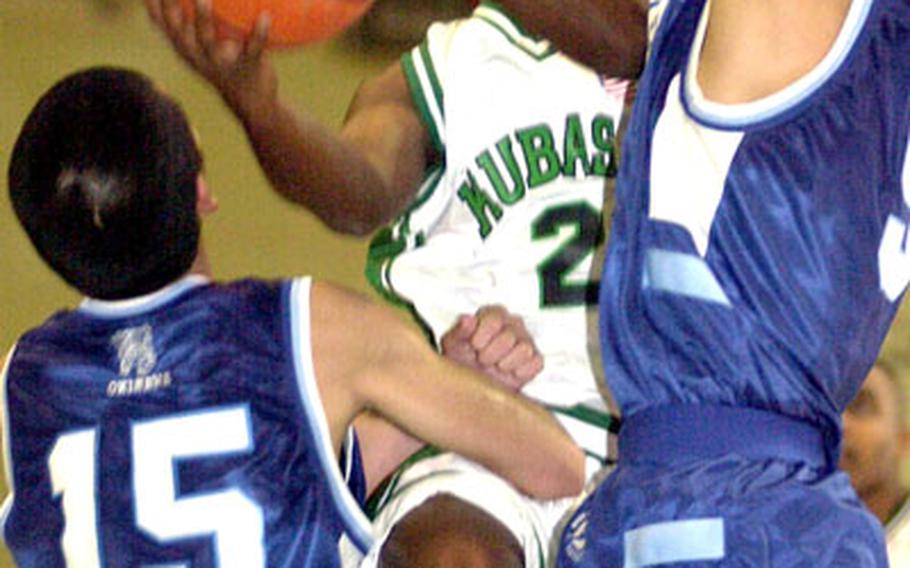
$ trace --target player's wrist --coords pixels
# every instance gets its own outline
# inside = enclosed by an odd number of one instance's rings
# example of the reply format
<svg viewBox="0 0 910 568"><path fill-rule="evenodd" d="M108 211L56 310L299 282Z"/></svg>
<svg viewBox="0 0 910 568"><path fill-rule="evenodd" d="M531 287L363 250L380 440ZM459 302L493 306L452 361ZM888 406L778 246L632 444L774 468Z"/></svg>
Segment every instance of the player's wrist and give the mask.
<svg viewBox="0 0 910 568"><path fill-rule="evenodd" d="M224 101L241 122L247 130L254 131L261 129L279 116L279 103L277 95L277 89L260 89L243 85L237 85L219 89Z"/></svg>

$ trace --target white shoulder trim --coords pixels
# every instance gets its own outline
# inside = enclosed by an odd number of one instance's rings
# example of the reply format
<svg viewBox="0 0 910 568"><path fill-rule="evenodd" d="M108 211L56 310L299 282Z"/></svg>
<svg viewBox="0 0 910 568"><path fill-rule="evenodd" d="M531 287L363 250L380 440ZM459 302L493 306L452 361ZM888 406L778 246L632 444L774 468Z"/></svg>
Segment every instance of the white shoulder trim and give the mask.
<svg viewBox="0 0 910 568"><path fill-rule="evenodd" d="M316 437L315 443L323 469L330 486L334 503L345 524L349 538L361 551L366 552L372 544L371 525L356 500L350 492L340 469L338 457L335 453L323 404L316 379L311 339L310 302L312 279L304 276L291 282L289 297L289 308L293 362L301 400L311 427Z"/></svg>
<svg viewBox="0 0 910 568"><path fill-rule="evenodd" d="M536 59L542 59L554 54L556 50L549 41L542 38L534 37L524 30L518 22L496 5L491 3L483 3L475 9L472 18L482 20L503 34L508 42Z"/></svg>
<svg viewBox="0 0 910 568"><path fill-rule="evenodd" d="M875 0L853 0L837 38L827 54L810 72L780 91L758 100L739 104L721 104L706 99L697 82L698 61L706 30L710 4L708 0L702 15L698 30L690 52L683 92L693 116L705 122L731 128L743 127L764 121L789 110L806 100L836 73L850 54L868 18Z"/></svg>
<svg viewBox="0 0 910 568"><path fill-rule="evenodd" d="M901 180L902 186L902 193L905 206L910 207L910 132L908 132L908 142L903 164Z"/></svg>
<svg viewBox="0 0 910 568"><path fill-rule="evenodd" d="M4 474L9 492L0 507L0 541L5 542L6 526L7 520L11 510L15 496L15 488L10 441L10 427L8 414L7 379L10 365L16 350L16 344L7 353L0 378L0 421L2 421L2 441Z"/></svg>
<svg viewBox="0 0 910 568"><path fill-rule="evenodd" d="M426 39L402 57L401 64L416 106L429 131L434 147L443 155L446 142L446 132L444 102L444 77L448 47L457 24L433 24L428 31Z"/></svg>
<svg viewBox="0 0 910 568"><path fill-rule="evenodd" d="M86 297L79 306L79 310L100 318L113 318L126 317L149 311L169 302L189 290L202 285L208 284L210 280L205 276L195 274L186 276L175 282L157 291L139 297L122 300L112 301L100 300Z"/></svg>

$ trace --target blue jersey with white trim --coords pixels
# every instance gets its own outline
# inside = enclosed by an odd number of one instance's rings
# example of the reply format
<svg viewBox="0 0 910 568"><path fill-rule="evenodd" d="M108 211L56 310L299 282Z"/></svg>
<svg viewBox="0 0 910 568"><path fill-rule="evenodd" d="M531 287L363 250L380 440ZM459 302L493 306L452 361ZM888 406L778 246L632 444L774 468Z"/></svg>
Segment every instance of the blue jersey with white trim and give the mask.
<svg viewBox="0 0 910 568"><path fill-rule="evenodd" d="M86 301L78 310L62 312L21 338L7 362L4 390L6 456L12 491L5 508L4 539L22 568L145 566L199 568L302 566L338 566L338 543L343 533L365 550L369 543L368 523L357 506L365 485L359 464L350 469L336 459L313 374L309 340L309 279L273 283L253 280L221 285L191 277L149 297L121 302ZM351 486L345 483L341 469L349 473Z"/></svg>
<svg viewBox="0 0 910 568"><path fill-rule="evenodd" d="M906 148L910 131L910 5L906 0L854 0L842 30L827 56L810 73L782 91L752 104L722 105L705 100L698 88L695 71L706 24L705 0L655 2L651 10L659 15L623 150L612 234L601 287L601 340L609 386L627 415L658 404L713 404L752 407L781 413L819 425L837 443L840 412L854 395L877 354L910 276L908 241L910 186Z"/></svg>

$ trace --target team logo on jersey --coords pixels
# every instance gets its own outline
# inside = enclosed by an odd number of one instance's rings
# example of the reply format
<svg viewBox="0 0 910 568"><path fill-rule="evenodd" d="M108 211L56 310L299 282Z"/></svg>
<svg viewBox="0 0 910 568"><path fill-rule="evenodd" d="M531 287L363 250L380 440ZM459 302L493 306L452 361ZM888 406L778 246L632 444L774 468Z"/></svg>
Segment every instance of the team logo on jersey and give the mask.
<svg viewBox="0 0 910 568"><path fill-rule="evenodd" d="M152 373L158 362L158 357L154 347L152 326L147 325L123 329L114 334L111 339L111 343L116 349L119 363L118 372L121 378L109 382L107 386L107 394L111 397L118 397L136 395L158 390L170 386L173 381L169 371Z"/></svg>
<svg viewBox="0 0 910 568"><path fill-rule="evenodd" d="M120 330L112 336L111 341L117 349L119 361L119 374L124 377L130 376L135 369L136 375L142 376L150 374L157 363L157 355L154 348L152 329L149 324L137 327Z"/></svg>
<svg viewBox="0 0 910 568"><path fill-rule="evenodd" d="M588 511L579 511L566 528L563 545L564 552L571 561L576 563L581 560L585 552L587 543L586 536L588 525Z"/></svg>

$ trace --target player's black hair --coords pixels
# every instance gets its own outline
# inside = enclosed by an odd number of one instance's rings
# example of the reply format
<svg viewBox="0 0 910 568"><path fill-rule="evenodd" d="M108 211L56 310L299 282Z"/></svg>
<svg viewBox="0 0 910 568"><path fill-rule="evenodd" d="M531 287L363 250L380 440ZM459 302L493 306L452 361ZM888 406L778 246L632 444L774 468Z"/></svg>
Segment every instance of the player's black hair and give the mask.
<svg viewBox="0 0 910 568"><path fill-rule="evenodd" d="M39 101L26 120L13 150L8 173L9 192L16 215L40 255L65 281L90 297L111 300L128 298L157 290L188 272L196 256L200 229L196 206L196 183L203 162L185 115L176 102L158 90L146 76L131 70L98 66L69 75L52 87Z"/></svg>

